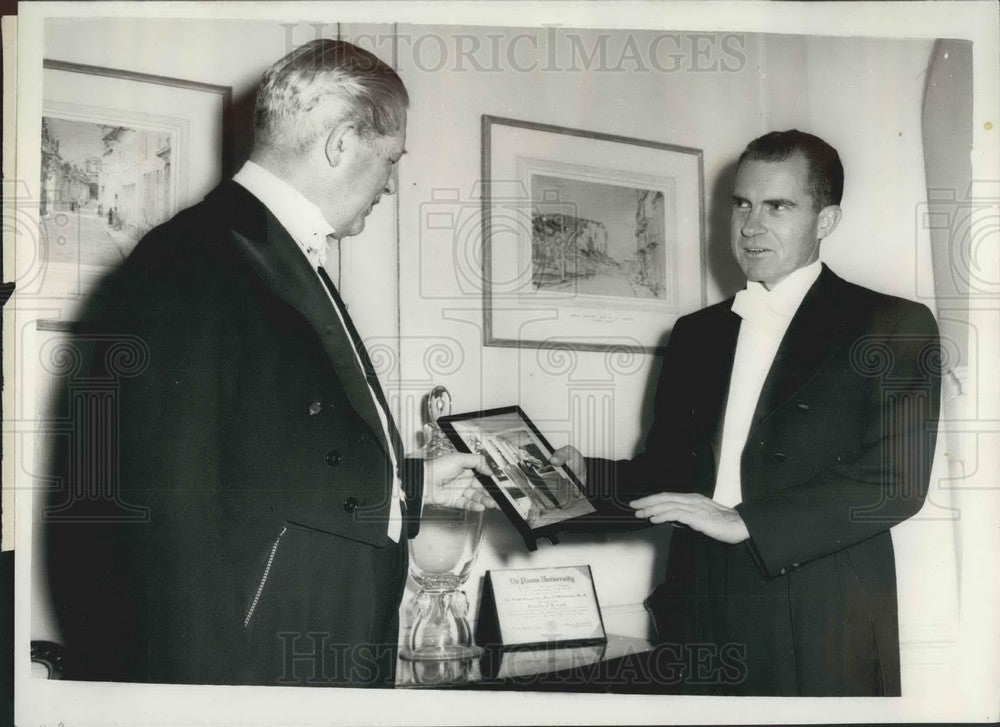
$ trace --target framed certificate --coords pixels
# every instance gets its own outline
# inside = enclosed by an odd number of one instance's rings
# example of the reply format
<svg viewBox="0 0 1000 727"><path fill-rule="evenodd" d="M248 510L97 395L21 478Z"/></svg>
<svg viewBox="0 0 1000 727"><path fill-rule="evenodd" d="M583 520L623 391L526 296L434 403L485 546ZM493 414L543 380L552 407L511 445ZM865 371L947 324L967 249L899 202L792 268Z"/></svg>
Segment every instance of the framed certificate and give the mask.
<svg viewBox="0 0 1000 727"><path fill-rule="evenodd" d="M590 567L586 565L487 571L484 581L476 632L476 643L490 650L500 648L505 651L606 644L607 638ZM592 654L570 652L570 656L579 663L586 656L595 661ZM553 664L551 669L566 668Z"/></svg>
<svg viewBox="0 0 1000 727"><path fill-rule="evenodd" d="M556 528L567 521L595 512L595 508L587 498L575 473L565 466L557 467L548 462L554 450L518 405L470 413L447 416L438 420L439 425L459 451L479 453L484 457L492 472L491 476L477 475L484 486L522 535L529 550L534 550L537 538L544 537L556 543Z"/></svg>

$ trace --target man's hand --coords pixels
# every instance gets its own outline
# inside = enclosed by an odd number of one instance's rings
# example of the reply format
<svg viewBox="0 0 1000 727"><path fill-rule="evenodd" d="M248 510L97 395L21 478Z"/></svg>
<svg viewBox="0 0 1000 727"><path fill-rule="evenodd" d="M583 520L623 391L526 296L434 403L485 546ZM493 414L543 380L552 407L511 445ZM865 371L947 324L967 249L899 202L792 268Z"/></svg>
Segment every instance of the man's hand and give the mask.
<svg viewBox="0 0 1000 727"><path fill-rule="evenodd" d="M472 470L489 475L491 471L481 455L455 452L443 455L434 459L426 460L424 466L424 504L480 511L489 508L497 508L496 503L477 480Z"/></svg>
<svg viewBox="0 0 1000 727"><path fill-rule="evenodd" d="M628 504L636 510L636 518L648 518L651 523L675 522L682 523L712 538L725 543L736 544L749 539L749 533L739 513L734 509L719 504L711 499L699 494L689 493L659 493L640 498Z"/></svg>
<svg viewBox="0 0 1000 727"><path fill-rule="evenodd" d="M555 451L549 459L550 464L557 466L561 466L565 464L576 476L585 488L587 483L586 474L586 467L583 455L574 446L568 445Z"/></svg>

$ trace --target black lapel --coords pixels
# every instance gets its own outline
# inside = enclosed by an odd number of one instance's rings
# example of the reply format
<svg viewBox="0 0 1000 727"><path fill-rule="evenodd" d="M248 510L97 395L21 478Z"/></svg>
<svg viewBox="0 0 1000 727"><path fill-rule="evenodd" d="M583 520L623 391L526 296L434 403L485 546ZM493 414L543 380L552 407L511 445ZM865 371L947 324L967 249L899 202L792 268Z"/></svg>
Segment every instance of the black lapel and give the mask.
<svg viewBox="0 0 1000 727"><path fill-rule="evenodd" d="M372 362L362 339L353 322L346 305L335 286L324 269L320 267L318 272L343 320L344 327L352 340L370 389L385 415L387 429L390 437L391 443L396 455L397 463L402 461L404 454L401 439L391 414L391 410Z"/></svg>
<svg viewBox="0 0 1000 727"><path fill-rule="evenodd" d="M701 347L705 357L700 360L698 380L701 398L693 413L696 422L713 450L714 460L717 471L726 401L727 401L741 318L731 310L732 298L718 305L712 312L713 320L703 327L705 338ZM709 489L714 486L714 476L708 484Z"/></svg>
<svg viewBox="0 0 1000 727"><path fill-rule="evenodd" d="M246 259L268 290L302 315L319 336L322 345L351 404L373 432L388 455L389 445L363 371L359 367L350 338L338 318L331 302L318 276L289 233L260 201L239 184L227 180L209 196L208 201L221 205L227 212L227 219L238 252Z"/></svg>
<svg viewBox="0 0 1000 727"><path fill-rule="evenodd" d="M848 317L842 309L846 297L840 293L845 283L823 264L820 276L807 293L784 335L761 391L750 430L751 436L772 413L786 402L816 374L826 360L845 343Z"/></svg>

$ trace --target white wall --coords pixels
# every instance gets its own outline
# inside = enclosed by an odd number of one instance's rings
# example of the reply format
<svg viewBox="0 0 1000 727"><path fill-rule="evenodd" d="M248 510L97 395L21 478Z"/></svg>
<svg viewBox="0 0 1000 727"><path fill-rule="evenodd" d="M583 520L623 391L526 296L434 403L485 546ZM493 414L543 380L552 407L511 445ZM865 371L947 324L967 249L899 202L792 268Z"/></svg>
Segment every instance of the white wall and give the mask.
<svg viewBox="0 0 1000 727"><path fill-rule="evenodd" d="M233 86L236 92L252 90L264 69L286 51L286 32L273 21L220 20L212 21L171 18L124 18L113 20L94 18L68 18L46 20L44 53L47 58L167 76L189 80Z"/></svg>
<svg viewBox="0 0 1000 727"><path fill-rule="evenodd" d="M158 18L125 18L114 20L91 18L51 19L46 20L44 58L126 70L232 87L234 102L233 127L230 131L237 163L243 160L249 148L253 97L261 74L276 59L311 37L304 36L304 29L290 30L273 21L222 20L216 21Z"/></svg>

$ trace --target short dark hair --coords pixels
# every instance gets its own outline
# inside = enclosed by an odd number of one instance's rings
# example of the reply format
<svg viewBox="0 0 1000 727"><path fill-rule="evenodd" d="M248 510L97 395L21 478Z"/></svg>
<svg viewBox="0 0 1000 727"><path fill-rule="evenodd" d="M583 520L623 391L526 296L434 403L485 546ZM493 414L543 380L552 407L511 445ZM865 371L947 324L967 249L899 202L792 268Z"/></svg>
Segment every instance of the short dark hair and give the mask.
<svg viewBox="0 0 1000 727"><path fill-rule="evenodd" d="M842 198L844 182L844 171L838 152L828 143L816 136L794 129L770 132L750 142L740 156L737 168L746 160L770 162L784 161L797 153L801 153L806 160L808 168L808 185L814 208L817 212L827 206L840 204Z"/></svg>
<svg viewBox="0 0 1000 727"><path fill-rule="evenodd" d="M265 72L257 95L254 122L257 143L300 151L345 118L354 123L361 134L385 136L400 132L404 126L409 98L403 82L394 70L371 53L348 42L329 39L316 39L297 48L275 63ZM331 107L329 99L336 99L340 102Z"/></svg>

